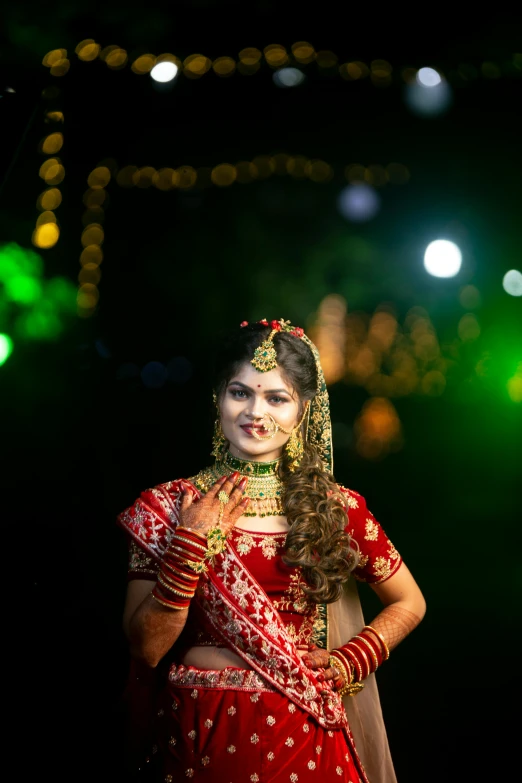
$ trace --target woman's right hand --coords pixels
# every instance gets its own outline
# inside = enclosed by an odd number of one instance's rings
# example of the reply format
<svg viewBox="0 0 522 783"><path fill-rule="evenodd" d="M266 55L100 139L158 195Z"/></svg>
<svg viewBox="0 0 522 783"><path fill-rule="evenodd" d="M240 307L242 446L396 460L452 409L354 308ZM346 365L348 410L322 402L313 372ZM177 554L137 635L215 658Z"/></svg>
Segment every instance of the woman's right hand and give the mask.
<svg viewBox="0 0 522 783"><path fill-rule="evenodd" d="M230 501L224 506L220 528L226 536L247 508L249 503L249 498L242 498L249 478L245 477L236 485L239 473L235 472L228 476L224 476L213 484L204 496L196 500L190 491L185 493L180 506L180 526L191 529L205 536L210 529L217 527L220 511L222 504L218 497L220 492L225 492Z"/></svg>

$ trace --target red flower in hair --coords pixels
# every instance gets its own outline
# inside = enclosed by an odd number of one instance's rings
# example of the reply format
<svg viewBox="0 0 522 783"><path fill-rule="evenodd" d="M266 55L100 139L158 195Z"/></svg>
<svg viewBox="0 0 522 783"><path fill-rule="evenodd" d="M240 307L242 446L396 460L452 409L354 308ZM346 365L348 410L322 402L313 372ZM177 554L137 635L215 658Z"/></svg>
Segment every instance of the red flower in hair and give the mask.
<svg viewBox="0 0 522 783"><path fill-rule="evenodd" d="M272 320L270 323L271 328L276 330L281 331L281 324L276 320Z"/></svg>
<svg viewBox="0 0 522 783"><path fill-rule="evenodd" d="M304 335L304 330L300 327L296 327L295 329L291 331L291 334L299 338L303 337Z"/></svg>
<svg viewBox="0 0 522 783"><path fill-rule="evenodd" d="M261 320L257 323L267 326L268 326L268 323L266 319L266 318Z"/></svg>
<svg viewBox="0 0 522 783"><path fill-rule="evenodd" d="M248 321L242 321L240 325L240 327L244 327L248 325Z"/></svg>

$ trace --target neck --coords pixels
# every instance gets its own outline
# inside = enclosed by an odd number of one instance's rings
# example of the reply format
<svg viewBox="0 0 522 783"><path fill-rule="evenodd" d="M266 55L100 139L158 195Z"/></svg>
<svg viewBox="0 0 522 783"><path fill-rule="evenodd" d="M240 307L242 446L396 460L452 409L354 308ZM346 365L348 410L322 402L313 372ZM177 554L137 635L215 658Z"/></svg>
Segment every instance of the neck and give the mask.
<svg viewBox="0 0 522 783"><path fill-rule="evenodd" d="M276 475L282 458L264 462L255 460L242 459L234 456L227 450L217 462L218 464L226 469L230 469L238 472L243 475L249 476Z"/></svg>

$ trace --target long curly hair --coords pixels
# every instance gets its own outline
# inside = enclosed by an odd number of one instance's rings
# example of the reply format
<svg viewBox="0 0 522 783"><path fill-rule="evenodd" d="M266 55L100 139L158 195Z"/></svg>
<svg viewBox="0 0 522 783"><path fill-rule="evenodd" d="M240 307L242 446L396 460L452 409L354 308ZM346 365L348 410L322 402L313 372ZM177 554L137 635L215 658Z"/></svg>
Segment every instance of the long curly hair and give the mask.
<svg viewBox="0 0 522 783"><path fill-rule="evenodd" d="M290 527L283 559L287 565L301 567L304 580L303 590L315 603L330 603L340 599L342 586L358 563L358 546L345 531L346 523L346 511L342 496L332 474L326 471L316 448L304 440L304 455L297 470L290 471L289 461L284 451L279 473L284 485L283 508ZM299 400L299 417L303 415L305 403L312 400L317 392L317 368L311 351L301 339L285 332L278 332L273 339L278 366L286 381L297 393ZM229 382L243 364L251 360L255 350L270 333L270 327L255 323L234 331L220 343L215 359L214 370L214 391L219 399Z"/></svg>

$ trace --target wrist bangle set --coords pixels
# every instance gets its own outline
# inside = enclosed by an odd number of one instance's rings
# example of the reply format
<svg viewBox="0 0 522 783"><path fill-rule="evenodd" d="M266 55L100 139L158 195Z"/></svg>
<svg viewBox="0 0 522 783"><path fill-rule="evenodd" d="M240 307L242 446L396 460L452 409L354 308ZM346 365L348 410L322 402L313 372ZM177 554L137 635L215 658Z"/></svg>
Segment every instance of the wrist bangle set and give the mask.
<svg viewBox="0 0 522 783"><path fill-rule="evenodd" d="M351 696L363 687L363 681L371 673L375 672L382 662L389 658L389 649L382 635L371 626L366 625L360 633L356 635L345 645L330 652L336 659L336 665L344 663L343 668L346 672L346 665L349 665L348 671L350 675L345 686L337 692L342 696L349 692Z"/></svg>
<svg viewBox="0 0 522 783"><path fill-rule="evenodd" d="M169 547L163 557L156 584L153 589L151 595L160 604L170 609L179 611L188 607L195 592L201 573L207 570L205 559L207 552L207 539L195 531L187 528L178 527Z"/></svg>

